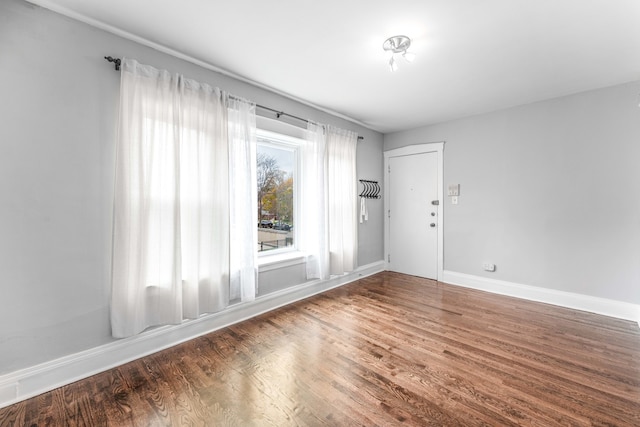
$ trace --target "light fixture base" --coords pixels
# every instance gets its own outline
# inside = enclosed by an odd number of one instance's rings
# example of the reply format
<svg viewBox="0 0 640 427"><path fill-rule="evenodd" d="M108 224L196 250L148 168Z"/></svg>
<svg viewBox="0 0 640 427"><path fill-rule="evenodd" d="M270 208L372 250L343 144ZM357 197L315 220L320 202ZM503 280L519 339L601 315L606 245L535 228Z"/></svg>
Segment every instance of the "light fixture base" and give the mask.
<svg viewBox="0 0 640 427"><path fill-rule="evenodd" d="M393 36L387 39L383 44L383 50L392 52L392 54L406 52L409 48L411 44L411 40L409 37L403 35Z"/></svg>

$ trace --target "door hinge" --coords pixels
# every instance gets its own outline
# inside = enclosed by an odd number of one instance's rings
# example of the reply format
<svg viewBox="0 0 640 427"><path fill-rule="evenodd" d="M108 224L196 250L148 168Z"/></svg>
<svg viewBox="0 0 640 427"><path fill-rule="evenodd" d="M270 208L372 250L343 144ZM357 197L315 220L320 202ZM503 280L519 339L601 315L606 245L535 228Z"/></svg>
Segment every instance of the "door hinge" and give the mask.
<svg viewBox="0 0 640 427"><path fill-rule="evenodd" d="M390 218L390 208L388 211L388 218Z"/></svg>
<svg viewBox="0 0 640 427"><path fill-rule="evenodd" d="M390 263L390 254L388 254L388 261L386 262Z"/></svg>
<svg viewBox="0 0 640 427"><path fill-rule="evenodd" d="M388 173L390 173L390 165L388 165Z"/></svg>

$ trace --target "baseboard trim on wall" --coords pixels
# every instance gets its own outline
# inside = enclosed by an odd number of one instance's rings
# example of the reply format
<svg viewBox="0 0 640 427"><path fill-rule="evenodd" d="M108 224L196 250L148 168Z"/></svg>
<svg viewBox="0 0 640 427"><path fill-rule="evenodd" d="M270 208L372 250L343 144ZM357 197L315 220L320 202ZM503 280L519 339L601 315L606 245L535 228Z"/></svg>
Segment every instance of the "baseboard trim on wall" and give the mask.
<svg viewBox="0 0 640 427"><path fill-rule="evenodd" d="M385 264L383 260L360 267L351 273L325 280L317 280L262 296L249 303L233 305L222 311L177 325L159 327L135 336L123 339L35 366L0 376L0 408L4 407L104 371L230 325L340 286L385 270Z"/></svg>
<svg viewBox="0 0 640 427"><path fill-rule="evenodd" d="M526 285L450 271L444 270L442 282L503 295L575 309L637 322L640 327L640 305L630 303L557 290Z"/></svg>

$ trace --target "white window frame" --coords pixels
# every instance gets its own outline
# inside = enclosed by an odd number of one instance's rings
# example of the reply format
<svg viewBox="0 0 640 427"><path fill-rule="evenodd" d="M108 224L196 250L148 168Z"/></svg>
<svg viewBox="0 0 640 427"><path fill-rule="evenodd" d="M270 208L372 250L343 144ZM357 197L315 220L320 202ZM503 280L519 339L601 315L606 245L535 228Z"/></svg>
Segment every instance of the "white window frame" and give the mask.
<svg viewBox="0 0 640 427"><path fill-rule="evenodd" d="M283 255L300 255L297 247L299 234L298 227L296 223L300 209L299 203L300 203L299 193L300 185L300 170L301 164L300 147L304 142L302 139L279 133L258 128L257 131L257 145L265 145L293 152L294 158L294 169L292 173L293 179L293 244L292 246L264 251L257 251L259 259L259 264L270 263L269 257L274 257L278 259L283 258ZM260 141L262 139L269 140L265 143Z"/></svg>

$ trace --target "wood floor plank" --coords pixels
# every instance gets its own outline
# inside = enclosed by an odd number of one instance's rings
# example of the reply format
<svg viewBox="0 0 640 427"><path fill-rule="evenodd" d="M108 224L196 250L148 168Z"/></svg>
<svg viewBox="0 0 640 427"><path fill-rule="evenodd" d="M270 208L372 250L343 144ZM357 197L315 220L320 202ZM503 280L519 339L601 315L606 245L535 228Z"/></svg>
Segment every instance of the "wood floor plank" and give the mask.
<svg viewBox="0 0 640 427"><path fill-rule="evenodd" d="M498 410L490 413L488 402L493 401L491 395L485 395L469 386L465 391L470 393L465 397L463 393L458 393L448 390L448 385L456 381L460 383L461 379L448 374L443 374L436 369L441 368L435 359L443 360L441 347L427 355L420 354L425 350L424 341L418 350L408 351L409 348L414 347L410 342L400 341L394 341L391 337L391 330L388 325L384 325L385 336L381 339L387 344L392 343L394 348L388 350L383 347L370 343L375 349L358 356L358 349L345 349L342 353L351 354L351 358L363 358L368 365L374 366L383 359L392 361L385 366L390 367L396 364L403 364L410 366L405 370L391 373L396 381L406 373L411 379L426 376L430 378L428 383L424 382L421 384L430 385L437 385L436 394L446 392L449 399L456 401L465 400L468 405L473 405L472 400L482 400L482 413L490 415L493 422L500 421L500 425L510 425L506 420L499 420L499 413L502 405L498 402L494 406ZM366 330L367 337L376 340L381 338L376 335L376 330ZM429 366L425 366L415 361L429 359ZM394 349L401 348L398 355L394 353ZM428 393L428 390L420 389L420 393ZM376 324L380 325L380 318ZM410 360L405 357L411 355ZM411 384L414 389L416 384ZM373 355L373 359L368 357Z"/></svg>
<svg viewBox="0 0 640 427"><path fill-rule="evenodd" d="M390 272L384 272L292 304L0 410L0 427L11 426L420 426L591 426L640 426L640 328L635 323L549 305L501 296Z"/></svg>

